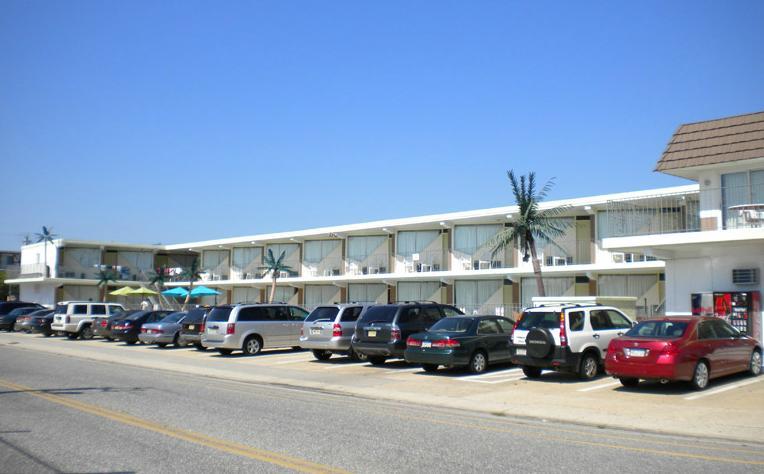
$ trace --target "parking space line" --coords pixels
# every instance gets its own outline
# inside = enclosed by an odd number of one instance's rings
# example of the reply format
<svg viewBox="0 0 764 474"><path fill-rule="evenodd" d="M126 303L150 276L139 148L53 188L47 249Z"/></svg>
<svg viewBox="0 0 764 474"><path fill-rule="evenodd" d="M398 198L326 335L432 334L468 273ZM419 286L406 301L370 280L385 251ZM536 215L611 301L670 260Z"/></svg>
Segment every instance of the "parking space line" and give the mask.
<svg viewBox="0 0 764 474"><path fill-rule="evenodd" d="M500 371L488 372L480 374L468 375L457 377L461 380L482 379L498 377L502 377L507 375L513 373L521 372L523 370L519 368L514 368L510 369L502 370Z"/></svg>
<svg viewBox="0 0 764 474"><path fill-rule="evenodd" d="M347 368L359 367L363 367L363 364L359 363L336 363L338 364L333 364L323 367L323 370L329 370Z"/></svg>
<svg viewBox="0 0 764 474"><path fill-rule="evenodd" d="M420 367L415 367L415 368L393 369L388 369L383 371L383 374L387 374L406 373L421 371L424 370Z"/></svg>
<svg viewBox="0 0 764 474"><path fill-rule="evenodd" d="M308 362L311 360L309 359L299 359L297 360L290 360L274 362L269 365L277 365L290 364Z"/></svg>
<svg viewBox="0 0 764 474"><path fill-rule="evenodd" d="M576 390L579 392L587 392L597 390L614 386L619 385L622 383L619 381L611 381L606 383L594 386L584 388Z"/></svg>
<svg viewBox="0 0 764 474"><path fill-rule="evenodd" d="M757 378L727 385L711 390L700 393L690 396L683 398L686 400L690 401L705 397L714 395L746 386L764 380L762 377L757 377Z"/></svg>
<svg viewBox="0 0 764 474"><path fill-rule="evenodd" d="M510 382L522 380L526 376L511 376L504 378L499 378L486 380L476 379L457 379L463 381L472 383L493 384L497 384Z"/></svg>

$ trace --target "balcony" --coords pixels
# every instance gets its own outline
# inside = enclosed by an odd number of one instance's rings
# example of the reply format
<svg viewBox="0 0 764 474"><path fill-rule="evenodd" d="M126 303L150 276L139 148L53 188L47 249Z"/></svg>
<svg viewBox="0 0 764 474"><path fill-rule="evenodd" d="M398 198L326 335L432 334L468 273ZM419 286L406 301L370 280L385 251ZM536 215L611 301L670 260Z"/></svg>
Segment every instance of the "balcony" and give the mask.
<svg viewBox="0 0 764 474"><path fill-rule="evenodd" d="M317 262L304 261L303 264L305 276L315 277L328 276L339 276L343 267L344 267L342 259L339 257L327 257Z"/></svg>
<svg viewBox="0 0 764 474"><path fill-rule="evenodd" d="M430 251L424 251L405 256L406 255L396 255L396 260L397 268L405 273L428 272L445 270L443 263L443 252L440 250L432 250Z"/></svg>
<svg viewBox="0 0 764 474"><path fill-rule="evenodd" d="M230 269L229 265L228 260L224 260L223 262L213 266L204 266L200 272L200 280L204 282L211 281L220 281L229 279Z"/></svg>
<svg viewBox="0 0 764 474"><path fill-rule="evenodd" d="M45 276L45 263L37 263L33 264L20 264L20 272L19 276L22 278L37 278Z"/></svg>
<svg viewBox="0 0 764 474"><path fill-rule="evenodd" d="M553 245L547 245L541 248L540 256L541 264L545 266L564 266L571 265L588 264L592 263L592 243L588 240L570 240L557 243L560 247Z"/></svg>
<svg viewBox="0 0 764 474"><path fill-rule="evenodd" d="M505 258L505 252L500 252L496 255L492 257L490 249L486 249L470 254L454 251L453 253L454 259L454 265L453 270L459 271L464 270L480 270L500 268L511 268L511 262Z"/></svg>
<svg viewBox="0 0 764 474"><path fill-rule="evenodd" d="M356 275L379 274L388 273L389 260L386 255L377 254L364 257L359 257L354 259L348 258L345 263L345 273L349 275Z"/></svg>

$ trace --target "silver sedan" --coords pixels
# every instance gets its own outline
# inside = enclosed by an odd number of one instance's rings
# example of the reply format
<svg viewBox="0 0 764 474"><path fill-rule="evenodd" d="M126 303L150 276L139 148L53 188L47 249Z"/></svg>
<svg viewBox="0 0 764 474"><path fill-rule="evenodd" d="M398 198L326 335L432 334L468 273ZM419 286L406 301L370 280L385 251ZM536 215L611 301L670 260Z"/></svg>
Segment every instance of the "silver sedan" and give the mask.
<svg viewBox="0 0 764 474"><path fill-rule="evenodd" d="M165 347L169 344L173 344L177 347L180 347L179 336L182 323L187 314L186 312L176 312L170 314L160 321L155 323L144 324L139 335L139 339L142 343L151 344L156 344L160 347Z"/></svg>

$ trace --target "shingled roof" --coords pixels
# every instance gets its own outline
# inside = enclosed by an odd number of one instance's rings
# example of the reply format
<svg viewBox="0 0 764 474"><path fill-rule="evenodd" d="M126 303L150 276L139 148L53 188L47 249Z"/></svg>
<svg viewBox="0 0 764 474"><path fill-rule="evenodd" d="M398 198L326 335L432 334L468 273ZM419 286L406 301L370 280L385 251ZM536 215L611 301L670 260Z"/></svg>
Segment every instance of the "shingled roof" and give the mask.
<svg viewBox="0 0 764 474"><path fill-rule="evenodd" d="M670 172L672 170L758 158L764 158L764 112L759 112L681 125L674 134L656 167L656 171Z"/></svg>

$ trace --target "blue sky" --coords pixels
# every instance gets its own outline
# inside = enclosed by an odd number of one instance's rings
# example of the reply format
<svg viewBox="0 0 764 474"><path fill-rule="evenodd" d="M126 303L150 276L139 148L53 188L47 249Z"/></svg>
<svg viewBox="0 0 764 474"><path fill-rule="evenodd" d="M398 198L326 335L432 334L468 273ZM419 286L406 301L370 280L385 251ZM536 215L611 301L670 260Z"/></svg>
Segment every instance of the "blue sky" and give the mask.
<svg viewBox="0 0 764 474"><path fill-rule="evenodd" d="M65 237L153 243L168 243L506 205L512 204L505 173L509 169L557 178L553 199L674 185L686 182L651 171L672 133L680 123L764 110L764 2L549 2L339 1L153 2L47 2L6 0L0 6L0 140L4 201L0 248L17 248L23 234L47 225Z"/></svg>

